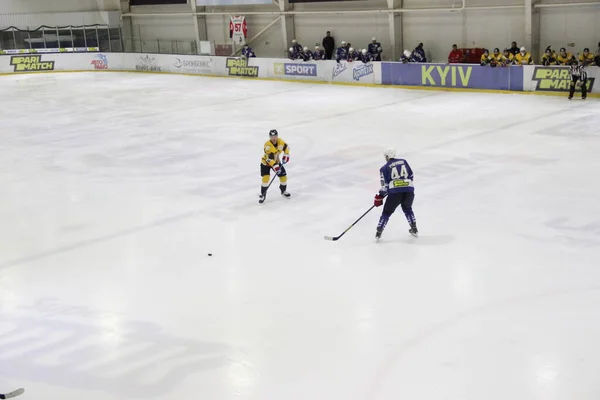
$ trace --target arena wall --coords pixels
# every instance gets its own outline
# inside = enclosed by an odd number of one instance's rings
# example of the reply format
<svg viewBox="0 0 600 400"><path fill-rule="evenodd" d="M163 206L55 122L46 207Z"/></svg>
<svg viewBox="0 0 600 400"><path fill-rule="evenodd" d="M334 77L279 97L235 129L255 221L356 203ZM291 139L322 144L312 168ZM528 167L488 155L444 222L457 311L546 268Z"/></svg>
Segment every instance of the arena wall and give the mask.
<svg viewBox="0 0 600 400"><path fill-rule="evenodd" d="M467 9L463 12L408 12L400 15L400 30L395 34L398 48L412 50L418 43L423 42L429 59L440 62L445 60L453 43L460 47L499 48L507 47L514 40L520 45L526 43L526 18L524 0L467 0ZM553 8L535 8L533 15L534 22L532 44L535 58L539 58L539 52L549 45L556 49L565 46L572 52L578 53L586 46L594 49L600 37L600 5L596 5ZM326 31L330 30L338 43L344 40L360 48L365 47L374 35L382 43L384 54L389 56L392 50L387 13L375 14L320 14L298 15L294 17L295 35L303 45L312 46L320 42ZM138 35L136 26L142 26L144 40L193 40L195 33L190 27L192 17L187 16L162 18L133 16L133 35ZM296 4L292 10L300 12L309 11L358 10L388 9L387 0L372 0L322 3ZM282 57L289 45L281 41L281 25L277 23L251 45L261 57ZM229 44L228 29L228 17L224 15L207 15L206 20L208 38L218 44ZM402 0L402 7L408 10L427 8L456 8L461 6L461 0ZM275 19L278 15L246 15L250 38ZM276 5L227 8L212 8L206 11L227 13L270 12L276 13L280 10ZM132 7L132 13L156 13L179 12L190 8L186 6L153 7ZM555 0L544 0L533 3L540 5L558 2Z"/></svg>

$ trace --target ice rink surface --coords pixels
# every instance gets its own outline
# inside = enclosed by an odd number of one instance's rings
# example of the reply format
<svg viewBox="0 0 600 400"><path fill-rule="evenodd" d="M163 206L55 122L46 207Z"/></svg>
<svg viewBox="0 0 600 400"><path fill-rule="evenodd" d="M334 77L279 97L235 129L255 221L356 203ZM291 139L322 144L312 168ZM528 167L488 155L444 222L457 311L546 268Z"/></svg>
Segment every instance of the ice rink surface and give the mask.
<svg viewBox="0 0 600 400"><path fill-rule="evenodd" d="M0 393L25 386L23 399L100 400L112 399L371 400L396 399L424 400L597 400L600 396L600 191L600 102L594 99L569 101L564 97L464 93L301 84L231 79L109 73L1 76L0 213ZM384 163L382 150L393 145L415 170L415 210L421 238L411 238L402 212L393 215L380 243L373 240L380 209L375 209L338 242L325 242L323 235L338 235L370 206L379 186L378 168ZM292 150L288 166L290 201L280 197L275 183L263 205L257 203L260 186L259 160L270 129L276 128Z"/></svg>

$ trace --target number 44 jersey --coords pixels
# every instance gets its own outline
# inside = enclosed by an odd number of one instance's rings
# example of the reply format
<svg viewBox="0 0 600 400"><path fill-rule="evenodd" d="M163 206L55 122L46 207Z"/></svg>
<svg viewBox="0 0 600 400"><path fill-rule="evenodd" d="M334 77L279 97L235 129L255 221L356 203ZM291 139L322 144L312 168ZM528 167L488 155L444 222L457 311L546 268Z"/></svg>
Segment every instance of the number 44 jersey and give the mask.
<svg viewBox="0 0 600 400"><path fill-rule="evenodd" d="M403 159L391 158L380 170L381 187L380 192L385 193L414 192L413 176L413 172L407 161Z"/></svg>

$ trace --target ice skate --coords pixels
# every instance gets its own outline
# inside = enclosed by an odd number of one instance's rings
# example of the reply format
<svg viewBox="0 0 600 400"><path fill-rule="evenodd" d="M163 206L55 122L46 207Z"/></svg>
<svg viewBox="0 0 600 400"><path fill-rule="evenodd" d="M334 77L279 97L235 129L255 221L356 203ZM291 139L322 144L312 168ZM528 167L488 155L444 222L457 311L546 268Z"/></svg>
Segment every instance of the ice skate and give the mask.
<svg viewBox="0 0 600 400"><path fill-rule="evenodd" d="M265 203L264 202L266 198L266 194L263 194L259 195L259 204Z"/></svg>
<svg viewBox="0 0 600 400"><path fill-rule="evenodd" d="M291 196L291 194L287 192L286 187L287 189L287 185L281 185L279 186L281 193L281 194L284 198L288 198L288 200Z"/></svg>
<svg viewBox="0 0 600 400"><path fill-rule="evenodd" d="M376 234L375 237L377 241L381 238L383 230L383 229L378 227L376 230Z"/></svg>
<svg viewBox="0 0 600 400"><path fill-rule="evenodd" d="M417 238L419 237L418 234L418 230L416 224L417 223L412 223L409 232L412 235Z"/></svg>

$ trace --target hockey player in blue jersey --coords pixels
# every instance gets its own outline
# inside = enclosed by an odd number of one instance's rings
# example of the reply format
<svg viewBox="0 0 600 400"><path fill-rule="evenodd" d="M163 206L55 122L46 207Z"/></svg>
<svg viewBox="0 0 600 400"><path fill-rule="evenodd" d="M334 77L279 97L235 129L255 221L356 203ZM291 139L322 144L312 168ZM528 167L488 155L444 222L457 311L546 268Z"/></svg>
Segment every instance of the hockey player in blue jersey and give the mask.
<svg viewBox="0 0 600 400"><path fill-rule="evenodd" d="M359 56L359 53L355 51L356 50L352 47L350 47L347 53L346 60L346 61L351 62L358 60Z"/></svg>
<svg viewBox="0 0 600 400"><path fill-rule="evenodd" d="M299 44L297 40L295 39L293 39L292 42L292 46L295 51L295 52L299 53L303 51L303 46Z"/></svg>
<svg viewBox="0 0 600 400"><path fill-rule="evenodd" d="M256 57L256 56L252 49L246 44L242 49L241 55L245 58L251 58Z"/></svg>
<svg viewBox="0 0 600 400"><path fill-rule="evenodd" d="M381 42L380 44L374 36L371 43L368 46L368 52L372 57L374 61L381 61L381 57L382 51Z"/></svg>
<svg viewBox="0 0 600 400"><path fill-rule="evenodd" d="M359 52L358 60L363 62L364 63L368 63L375 60L372 54L367 51L367 49L362 49L360 53Z"/></svg>
<svg viewBox="0 0 600 400"><path fill-rule="evenodd" d="M290 59L291 60L296 60L300 58L300 53L299 53L292 47L290 47L288 56Z"/></svg>
<svg viewBox="0 0 600 400"><path fill-rule="evenodd" d="M304 62L309 61L313 59L313 54L309 49L308 47L304 47L302 52L300 53L300 57Z"/></svg>
<svg viewBox="0 0 600 400"><path fill-rule="evenodd" d="M345 60L347 59L348 49L346 46L346 42L342 41L341 46L337 49L336 54L336 62L338 62L338 64L341 60Z"/></svg>
<svg viewBox="0 0 600 400"><path fill-rule="evenodd" d="M418 238L418 232L416 224L416 219L412 207L414 198L413 172L406 159L396 158L396 151L392 148L387 148L384 153L386 163L380 170L381 188L379 192L375 197L374 204L377 207L383 205L383 199L386 198L384 208L376 229L376 239L380 238L387 224L390 217L394 212L398 206L401 206L410 227L409 233Z"/></svg>
<svg viewBox="0 0 600 400"><path fill-rule="evenodd" d="M315 50L313 53L313 59L316 60L325 60L326 58L325 51L323 50L318 46L317 47L316 45Z"/></svg>
<svg viewBox="0 0 600 400"><path fill-rule="evenodd" d="M404 64L410 63L412 54L409 50L404 50L403 54L401 56L399 61L403 63Z"/></svg>
<svg viewBox="0 0 600 400"><path fill-rule="evenodd" d="M416 47L412 53L411 58L411 62L424 63L428 62L423 47L423 43L418 43L420 44Z"/></svg>

